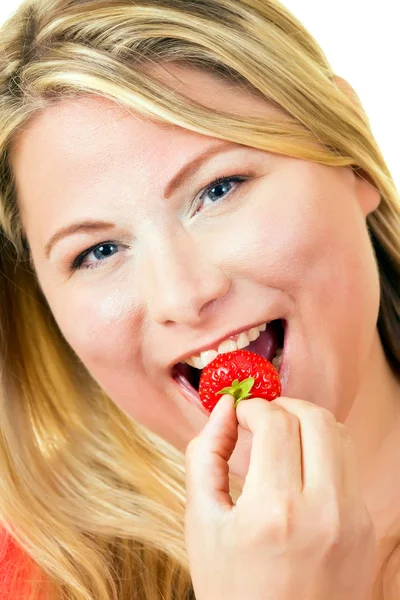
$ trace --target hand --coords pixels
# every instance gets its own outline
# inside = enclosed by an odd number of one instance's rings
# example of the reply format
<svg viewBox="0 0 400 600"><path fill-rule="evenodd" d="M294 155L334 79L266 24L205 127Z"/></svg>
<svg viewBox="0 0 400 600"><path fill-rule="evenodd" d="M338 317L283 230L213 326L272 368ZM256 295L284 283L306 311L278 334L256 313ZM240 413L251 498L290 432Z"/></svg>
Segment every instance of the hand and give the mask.
<svg viewBox="0 0 400 600"><path fill-rule="evenodd" d="M187 504L185 522L186 544L196 600L366 600L371 595L375 544L375 533L371 518L362 497L358 480L355 455L351 440L344 426L336 422L332 413L309 402L282 397L270 402L260 399L251 399L240 402L235 412L232 396L223 396L199 436L192 440L187 449ZM234 506L229 493L228 462L237 441L238 424L253 434L250 464L241 495Z"/></svg>

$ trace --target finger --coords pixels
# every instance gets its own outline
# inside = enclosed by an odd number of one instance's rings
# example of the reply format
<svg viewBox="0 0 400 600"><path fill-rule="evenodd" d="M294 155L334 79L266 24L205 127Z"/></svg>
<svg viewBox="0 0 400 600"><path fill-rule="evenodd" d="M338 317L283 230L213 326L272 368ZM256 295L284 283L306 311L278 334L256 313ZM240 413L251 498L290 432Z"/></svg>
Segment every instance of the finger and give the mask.
<svg viewBox="0 0 400 600"><path fill-rule="evenodd" d="M202 431L188 446L186 454L186 475L187 505L198 506L201 510L210 505L218 505L224 508L231 508L233 503L229 493L229 469L228 462L234 449L238 435L238 427L235 410L233 406L234 400L231 395L224 395L219 401Z"/></svg>
<svg viewBox="0 0 400 600"><path fill-rule="evenodd" d="M240 402L237 407L237 418L241 427L250 431L253 435L249 469L242 492L242 498L248 496L257 498L264 504L266 500L272 502L274 498L279 498L291 491L301 491L302 484L301 471L301 451L298 419L281 408L263 399L256 398Z"/></svg>
<svg viewBox="0 0 400 600"><path fill-rule="evenodd" d="M302 454L302 466L303 488L304 493L323 489L331 491L341 488L342 467L340 435L334 415L326 409L303 400L281 397L273 401L276 405L297 417L300 424L300 431Z"/></svg>

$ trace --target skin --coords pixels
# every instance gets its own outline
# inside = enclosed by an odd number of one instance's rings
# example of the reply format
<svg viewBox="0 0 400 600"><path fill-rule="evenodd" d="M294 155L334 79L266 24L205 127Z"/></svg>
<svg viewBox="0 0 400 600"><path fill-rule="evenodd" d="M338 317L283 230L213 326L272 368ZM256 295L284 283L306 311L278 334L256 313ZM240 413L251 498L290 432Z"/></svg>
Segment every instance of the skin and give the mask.
<svg viewBox="0 0 400 600"><path fill-rule="evenodd" d="M182 450L203 429L208 417L196 402L190 402L170 376L172 365L234 332L277 318L288 321L283 396L300 399L331 411L340 423L345 423L354 441L363 493L382 544L388 536L398 514L400 487L391 474L400 468L399 384L386 363L376 328L379 303L378 274L366 227L366 216L379 206L379 192L348 168L332 168L233 144L185 181L167 200L163 192L170 179L185 163L212 145L226 142L179 128L156 124L100 98L67 99L37 115L14 143L13 162L21 213L39 282L63 334L96 380L123 410ZM273 118L276 109L262 99L194 69L170 65L161 75L194 99L213 108ZM100 261L90 254L90 268L73 271L70 264L86 249L112 240L119 251ZM203 202L192 203L213 180L224 175L249 175L248 182L228 184L228 190L217 203L209 192ZM57 242L46 257L45 246L60 228L89 220L107 221L110 227L73 234ZM251 435L242 427L230 467L241 476L247 471ZM383 549L375 564L382 562Z"/></svg>

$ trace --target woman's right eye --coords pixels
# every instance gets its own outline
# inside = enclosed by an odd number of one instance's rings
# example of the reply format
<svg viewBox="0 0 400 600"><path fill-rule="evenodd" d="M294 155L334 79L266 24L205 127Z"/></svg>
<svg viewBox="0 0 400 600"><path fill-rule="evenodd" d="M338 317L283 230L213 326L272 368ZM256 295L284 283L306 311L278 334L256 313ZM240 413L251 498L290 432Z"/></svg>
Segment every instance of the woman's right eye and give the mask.
<svg viewBox="0 0 400 600"><path fill-rule="evenodd" d="M77 270L87 268L96 268L103 262L121 250L121 246L119 244L112 242L103 242L84 251L75 258L72 264L72 270Z"/></svg>

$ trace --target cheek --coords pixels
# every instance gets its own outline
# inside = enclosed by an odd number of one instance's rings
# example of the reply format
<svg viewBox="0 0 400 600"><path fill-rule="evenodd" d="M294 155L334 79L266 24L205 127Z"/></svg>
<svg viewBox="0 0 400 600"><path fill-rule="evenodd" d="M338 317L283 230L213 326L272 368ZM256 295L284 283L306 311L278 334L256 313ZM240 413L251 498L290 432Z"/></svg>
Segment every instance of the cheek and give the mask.
<svg viewBox="0 0 400 600"><path fill-rule="evenodd" d="M283 181L278 182L275 190L279 201L271 211L266 210L260 223L265 223L265 234L260 226L258 236L261 241L254 256L255 270L270 278L272 285L283 289L294 297L303 316L309 313L314 325L326 330L331 328L336 333L339 324L353 334L358 331L358 338L362 339L362 328L366 327L368 337L375 324L379 303L379 279L373 251L369 238L364 216L347 178L341 176L341 171L318 166L309 168L296 179L297 185L285 186ZM282 194L277 195L279 188Z"/></svg>
<svg viewBox="0 0 400 600"><path fill-rule="evenodd" d="M94 294L92 287L89 283L85 288L81 287L71 292L66 292L55 298L49 298L49 303L59 327L67 341L85 365L94 376L100 372L114 372L122 367L133 363L138 352L137 309L134 299L121 289L105 290L98 289Z"/></svg>
<svg viewBox="0 0 400 600"><path fill-rule="evenodd" d="M65 338L91 375L101 387L122 409L140 422L153 429L158 425L154 420L154 410L163 411L162 401L149 390L145 372L138 365L142 365L140 351L140 334L139 329L140 313L137 302L123 285L113 291L94 289L89 283L84 289L74 290L61 295L57 298L49 299L49 303L59 327ZM147 391L146 397L152 397L152 401L147 404L141 402L132 391L138 389Z"/></svg>
<svg viewBox="0 0 400 600"><path fill-rule="evenodd" d="M142 311L138 302L132 291L135 286L122 284L111 293L107 291L102 292L88 284L85 291L81 289L62 293L57 298L48 296L48 301L57 322L65 338L93 377L107 394L120 408L137 421L178 447L183 449L194 434L189 424L184 418L180 407L173 404L163 391L157 388L149 377L142 356Z"/></svg>
<svg viewBox="0 0 400 600"><path fill-rule="evenodd" d="M364 217L348 178L342 177L340 172L331 169L302 167L297 170L291 168L269 178L253 194L250 200L238 208L236 219L232 218L227 235L219 237L216 253L224 257L225 268L256 284L252 289L257 293L264 294L279 290L292 300L292 323L296 347L301 349L296 361L313 382L311 371L320 372L326 389L328 380L333 404L340 395L339 385L345 381L350 396L354 393L367 362L375 330L379 306L379 281L377 268ZM304 398L312 399L310 390L304 390ZM211 246L211 241L204 240L205 246Z"/></svg>
<svg viewBox="0 0 400 600"><path fill-rule="evenodd" d="M252 264L253 276L261 275L260 283L283 290L294 299L296 314L296 335L301 341L302 356L295 359L301 361L306 374L313 364L320 372L321 388L326 390L326 399L331 409L336 406L337 417L343 418L359 386L368 363L377 323L380 290L378 272L363 213L351 189L340 177L324 177L302 185L290 194L281 194L285 187L282 181L279 205L263 212L259 207L259 225L247 239L249 250L248 263ZM252 247L249 243L250 237L259 241ZM315 401L321 403L321 399L316 397Z"/></svg>
<svg viewBox="0 0 400 600"><path fill-rule="evenodd" d="M237 217L228 228L229 241L224 237L219 240L222 255L242 272L263 284L283 290L297 299L316 302L333 300L340 305L360 299L360 294L364 295L365 289L370 289L376 304L377 271L364 217L346 177L335 169L306 163L302 161L294 161L290 167L277 172L275 176L266 179L265 183L254 192L250 202L245 202L238 212Z"/></svg>
<svg viewBox="0 0 400 600"><path fill-rule="evenodd" d="M261 185L251 192L251 198L245 198L243 203L227 224L226 234L220 236L218 254L232 263L228 266L236 267L261 283L284 290L291 293L307 287L306 283L309 278L315 277L315 270L321 266L321 271L325 271L332 263L335 251L331 238L335 236L333 230L337 228L332 208L328 209L331 198L322 198L319 182L300 161L293 167L285 168L266 178Z"/></svg>

